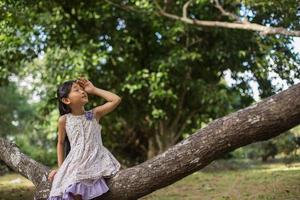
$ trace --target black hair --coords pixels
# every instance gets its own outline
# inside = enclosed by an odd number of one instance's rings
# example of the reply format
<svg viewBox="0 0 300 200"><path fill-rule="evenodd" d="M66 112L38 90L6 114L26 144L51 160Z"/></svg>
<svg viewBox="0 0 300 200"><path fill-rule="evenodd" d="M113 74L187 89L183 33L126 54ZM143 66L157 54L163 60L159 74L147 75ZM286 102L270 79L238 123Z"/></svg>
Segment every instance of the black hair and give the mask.
<svg viewBox="0 0 300 200"><path fill-rule="evenodd" d="M57 93L58 107L60 115L61 116L68 113L71 113L71 109L68 105L63 103L62 100L62 98L67 98L71 90L73 83L77 81L75 80L70 80L68 81L67 81L58 86ZM64 141L64 159L66 158L70 151L70 142L66 133L66 137Z"/></svg>

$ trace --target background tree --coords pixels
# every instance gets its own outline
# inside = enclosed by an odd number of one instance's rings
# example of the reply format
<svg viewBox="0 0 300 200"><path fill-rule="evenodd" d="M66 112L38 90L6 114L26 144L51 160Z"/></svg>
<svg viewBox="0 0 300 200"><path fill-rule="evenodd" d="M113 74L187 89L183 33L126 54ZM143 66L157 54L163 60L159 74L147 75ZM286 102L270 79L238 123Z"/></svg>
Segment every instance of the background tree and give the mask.
<svg viewBox="0 0 300 200"><path fill-rule="evenodd" d="M283 132L288 130L300 123L300 102L295 100L300 96L300 83L284 91L266 98L260 102L240 110L224 117L219 118L210 123L204 128L198 130L193 134L155 157L135 166L120 170L113 178L106 180L110 191L96 199L136 199L174 182L204 167L214 160L227 153L242 146L256 142L267 140L278 135ZM0 137L0 151L3 152L0 157L9 166L33 182L36 186L36 190L35 199L46 199L48 195L51 186L47 179L49 168L33 160L21 152L19 148L14 144Z"/></svg>
<svg viewBox="0 0 300 200"><path fill-rule="evenodd" d="M282 87L272 84L272 79L277 76L286 81L291 86L299 75L299 55L292 50L292 37L284 35L263 35L252 31L211 28L194 26L157 15L157 5L150 1L118 1L118 4L105 1L75 1L71 4L66 1L40 1L36 3L27 0L15 2L1 1L1 45L0 49L1 63L1 78L3 85L7 85L9 76L16 73L21 79L31 74L36 80L33 91L38 91L41 101L37 109L37 114L53 120L49 122L43 118L37 118L37 124L44 124L36 130L44 132L43 137L49 139L46 147L55 147L55 131L56 102L51 100L55 95L56 86L63 81L85 73L94 84L113 91L126 99L121 107L102 121L104 129L104 139L109 147L123 158L124 163L132 165L150 158L185 138L192 132L207 125L212 120L249 105L254 102L253 95L249 82L253 81L259 84L260 97L264 98L282 90ZM282 2L250 1L239 3L234 1L219 2L225 10L236 15L243 15L249 22L264 25L287 27L296 31L299 27L298 5L296 1L285 1L286 7L282 6ZM229 16L223 15L215 5L208 1L195 1L189 7L187 15L193 16L198 19L232 21L236 20ZM169 1L166 10L181 16L183 7L187 1ZM230 86L223 80L227 73L237 82ZM90 107L100 103L98 99L91 98Z"/></svg>

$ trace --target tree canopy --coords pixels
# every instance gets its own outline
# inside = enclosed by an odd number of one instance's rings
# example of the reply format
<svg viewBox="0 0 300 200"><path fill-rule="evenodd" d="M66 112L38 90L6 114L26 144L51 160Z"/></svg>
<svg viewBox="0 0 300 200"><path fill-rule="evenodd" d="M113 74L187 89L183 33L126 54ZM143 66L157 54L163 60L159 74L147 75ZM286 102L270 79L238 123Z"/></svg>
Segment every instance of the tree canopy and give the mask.
<svg viewBox="0 0 300 200"><path fill-rule="evenodd" d="M31 74L35 80L33 91L38 92L42 100L37 109L44 116L56 116L52 112L58 107L53 99L57 85L65 80L84 74L96 85L115 92L123 97L123 104L102 123L107 123L106 138L112 146L117 143L116 150L125 156L136 154L136 162L152 157L185 138L193 131L204 126L214 119L225 115L235 110L252 104L254 100L250 81L258 82L260 97L264 98L281 91L283 87L272 84L274 76L286 81L287 85L294 85L295 78L299 78L299 54L293 51L292 37L284 34L264 34L254 31L214 27L198 26L178 20L173 20L163 15L158 15L159 7L166 12L182 17L184 5L190 4L185 13L187 17L201 20L235 22L237 17L264 26L283 27L289 30L299 30L299 4L296 0L275 1L216 1L212 2L207 0L183 1L176 0L160 1L134 0L130 1L71 1L42 1L36 2L24 0L20 1L0 1L1 18L0 41L0 81L2 88L9 85L9 76L16 75L21 78ZM230 87L223 78L228 73L235 82ZM44 137L52 138L56 131L54 126ZM99 99L91 98L91 107L100 103ZM43 124L50 125L42 118L36 118ZM225 12L216 6L217 2Z"/></svg>

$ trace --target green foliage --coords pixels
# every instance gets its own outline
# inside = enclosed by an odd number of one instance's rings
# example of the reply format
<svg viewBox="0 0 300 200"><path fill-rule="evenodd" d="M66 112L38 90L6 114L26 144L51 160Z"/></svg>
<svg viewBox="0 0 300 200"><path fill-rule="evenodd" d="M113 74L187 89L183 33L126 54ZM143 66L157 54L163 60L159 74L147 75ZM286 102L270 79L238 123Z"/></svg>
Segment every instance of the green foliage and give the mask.
<svg viewBox="0 0 300 200"><path fill-rule="evenodd" d="M25 130L27 130L28 126L27 122L28 122L32 114L32 107L28 104L27 99L27 97L21 94L17 87L14 83L9 84L11 85L0 87L0 110L1 116L0 125L1 127L0 132L0 136L2 137L6 137L16 135L21 132Z"/></svg>
<svg viewBox="0 0 300 200"><path fill-rule="evenodd" d="M292 157L294 156L297 149L299 148L296 143L294 139L295 139L295 133L289 131L285 133L278 136L271 140L259 142L254 143L238 149L232 152L231 155L236 158L258 159L263 159L261 160L265 161L276 156L280 156Z"/></svg>
<svg viewBox="0 0 300 200"><path fill-rule="evenodd" d="M29 135L25 135L17 137L16 142L15 140L16 143L24 153L28 155L33 159L46 165L50 167L55 166L57 166L57 158L56 149L53 148L49 150L44 146L37 145L37 143L32 143L32 142ZM39 140L34 140L37 141Z"/></svg>
<svg viewBox="0 0 300 200"><path fill-rule="evenodd" d="M23 144L27 148L35 143L46 149L51 149L55 147L56 130L58 114L57 109L57 102L50 100L55 96L57 85L68 79L73 79L83 74L99 87L116 93L122 97L122 102L116 111L110 114L102 120L104 142L122 156L136 162L145 159L149 138L157 134L159 122L164 122L168 128L179 112L181 116L177 125L187 124L181 130L179 126L172 131L182 133L180 140L202 127L214 119L254 103L253 93L249 84L251 80L258 83L260 94L262 98L280 91L282 87L272 85L272 73L278 75L290 85L294 83L295 78L299 78L299 55L293 52L291 45L292 38L278 35L266 36L248 31L201 27L186 24L156 15L153 1L140 0L116 1L121 4L132 7L138 11L129 11L103 1L75 1L71 4L67 1L43 1L35 2L23 0L21 1L0 1L0 86L7 86L11 75L18 75L21 79L31 74L35 79L33 91L38 92L42 101L34 105L34 112L31 116L30 129L26 129L26 135L32 139ZM233 13L244 13L251 22L299 29L299 13L295 1L285 1L285 6L279 1L232 1L225 2L224 8ZM221 16L218 10L207 0L197 0L190 6L189 15L198 19L231 21L225 16ZM167 10L178 15L182 15L182 7L185 1L174 1L168 5ZM224 79L225 71L230 71L235 82L230 88ZM103 99L91 97L89 108L104 103ZM10 129L12 118L8 113L7 121L3 121ZM5 111L13 106L5 103ZM41 155L54 153L46 150ZM253 76L245 76L246 72ZM18 133L17 129L10 132Z"/></svg>

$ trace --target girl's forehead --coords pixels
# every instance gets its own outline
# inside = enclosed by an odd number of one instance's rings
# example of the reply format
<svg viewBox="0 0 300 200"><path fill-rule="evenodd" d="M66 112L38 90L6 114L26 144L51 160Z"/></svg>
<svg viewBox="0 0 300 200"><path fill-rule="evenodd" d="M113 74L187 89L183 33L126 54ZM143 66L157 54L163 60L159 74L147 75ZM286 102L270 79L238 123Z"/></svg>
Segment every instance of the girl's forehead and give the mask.
<svg viewBox="0 0 300 200"><path fill-rule="evenodd" d="M77 88L81 88L81 86L77 83L73 83L72 85L72 89L73 87L74 89Z"/></svg>

